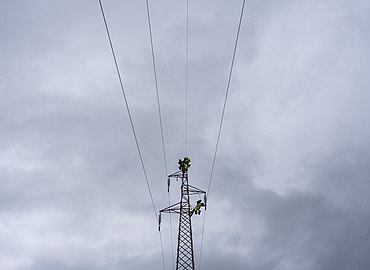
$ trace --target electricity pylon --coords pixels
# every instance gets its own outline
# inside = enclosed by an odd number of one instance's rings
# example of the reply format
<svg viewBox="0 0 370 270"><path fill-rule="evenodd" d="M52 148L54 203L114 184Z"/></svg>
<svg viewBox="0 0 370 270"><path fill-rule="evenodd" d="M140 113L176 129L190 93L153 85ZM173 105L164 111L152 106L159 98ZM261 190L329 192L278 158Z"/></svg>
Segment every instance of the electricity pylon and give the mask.
<svg viewBox="0 0 370 270"><path fill-rule="evenodd" d="M186 156L183 161L180 159L178 163L180 171L174 173L168 176L168 193L171 179L181 180L181 197L179 202L159 211L159 229L160 231L161 217L161 213L175 213L180 215L179 221L177 253L176 266L176 270L195 270L194 258L194 254L192 233L191 218L193 214L199 215L201 207L206 207L206 192L188 184L188 170L190 166L190 159ZM192 208L190 201L190 195L195 195L198 194L204 194L204 203L200 200L198 200L196 205Z"/></svg>

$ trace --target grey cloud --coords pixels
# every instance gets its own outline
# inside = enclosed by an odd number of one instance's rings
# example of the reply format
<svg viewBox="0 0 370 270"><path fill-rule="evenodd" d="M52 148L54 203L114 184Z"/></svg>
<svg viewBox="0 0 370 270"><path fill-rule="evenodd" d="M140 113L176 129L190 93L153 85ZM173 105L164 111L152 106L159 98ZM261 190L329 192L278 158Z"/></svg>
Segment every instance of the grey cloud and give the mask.
<svg viewBox="0 0 370 270"><path fill-rule="evenodd" d="M248 1L209 200L201 269L368 269L370 264L366 251L369 247L368 167L369 130L365 123L370 113L368 103L368 6L367 1L284 1ZM162 268L157 228L108 46L97 1L77 1L72 5L60 0L52 3L41 1L6 3L0 12L1 55L0 72L0 185L0 264L3 269L133 269ZM202 188L207 188L214 147L241 1L190 1L189 124L189 153L193 163L190 174L191 183ZM158 209L167 205L166 182L162 156L144 1L104 1L110 27L155 201ZM169 171L176 171L176 161L184 152L185 4L171 1L150 1ZM163 225L166 265L169 270L171 259L168 216ZM196 261L198 265L202 220L193 218ZM177 200L176 182L171 188L171 201ZM176 234L177 217L173 217L173 233Z"/></svg>

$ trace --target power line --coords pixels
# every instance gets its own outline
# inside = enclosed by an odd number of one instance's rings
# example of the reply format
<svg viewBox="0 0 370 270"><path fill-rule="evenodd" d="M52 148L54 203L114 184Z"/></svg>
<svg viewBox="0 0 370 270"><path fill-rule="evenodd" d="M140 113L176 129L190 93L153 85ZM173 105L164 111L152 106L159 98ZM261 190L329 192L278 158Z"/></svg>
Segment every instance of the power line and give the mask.
<svg viewBox="0 0 370 270"><path fill-rule="evenodd" d="M187 146L188 136L188 65L189 45L189 0L187 0L186 5L187 3L186 10L186 61L185 88L185 156L187 156L187 152L188 144Z"/></svg>
<svg viewBox="0 0 370 270"><path fill-rule="evenodd" d="M174 251L173 238L172 223L172 219L170 214L170 233L171 247L172 263L174 268L175 268ZM168 194L168 205L171 206L171 199L169 191Z"/></svg>
<svg viewBox="0 0 370 270"><path fill-rule="evenodd" d="M138 141L132 118L127 99L121 75L117 61L116 56L113 45L106 18L101 0L99 0L100 7L102 14L106 31L110 46L117 73L120 85L124 99L131 127L135 141L140 160L149 193L153 208L156 218L157 220L157 212L148 179L141 152L138 142Z"/></svg>
<svg viewBox="0 0 370 270"><path fill-rule="evenodd" d="M99 0L99 2L100 8L104 23L112 54L117 74L124 99L131 127L135 141L141 164L148 190L153 209L156 220L158 220L157 210L156 209L152 193L147 175L142 156L138 141L131 114L123 83L121 75L113 45L109 29L106 18L101 0ZM162 252L163 268L165 269L163 246L161 232L159 232L161 248Z"/></svg>
<svg viewBox="0 0 370 270"><path fill-rule="evenodd" d="M217 154L220 138L221 133L224 117L225 111L228 97L233 70L236 52L239 39L239 37L242 21L244 10L246 0L243 0L239 21L238 28L236 36L234 48L231 63L230 70L227 83L226 91L221 118L218 132L215 150L213 158L210 176L208 186L207 193L209 199L209 195L214 169ZM201 245L200 254L199 265L198 269L200 269L201 258L202 254L203 243L204 233L205 215L204 216L202 230Z"/></svg>
<svg viewBox="0 0 370 270"><path fill-rule="evenodd" d="M146 4L148 23L149 31L151 48L152 58L153 67L155 83L156 95L157 99L157 103L159 118L161 135L162 145L163 155L165 167L166 177L168 174L167 166L166 153L164 139L163 126L162 121L162 117L160 105L160 99L158 87L157 71L156 66L154 49L152 31L149 6L148 0L146 0Z"/></svg>
<svg viewBox="0 0 370 270"><path fill-rule="evenodd" d="M243 3L241 11L237 33L234 48L233 53L230 70L227 85L225 97L223 107L220 123L218 132L216 145L213 159L210 177L207 191L208 197L209 195L210 189L213 175L216 158L219 144L222 127L223 123L226 106L227 102L230 85L234 64L237 47L239 39L239 37L244 9L245 4L246 0L243 0Z"/></svg>
<svg viewBox="0 0 370 270"><path fill-rule="evenodd" d="M165 270L165 268L166 270L165 265L164 250L162 238L162 235L160 231L159 232L160 242L162 257L163 269Z"/></svg>
<svg viewBox="0 0 370 270"><path fill-rule="evenodd" d="M202 253L203 247L204 233L205 227L206 215L206 211L204 211L202 226L201 242L200 251L199 259L198 268L200 270L201 268L201 263Z"/></svg>
<svg viewBox="0 0 370 270"><path fill-rule="evenodd" d="M152 29L151 22L149 3L149 2L150 1L146 0L146 7L148 23L149 32L152 58L153 68L155 83L156 94L159 119L161 136L162 146L163 156L166 176L166 178L168 174L167 163L166 152L164 136L162 120L162 117L160 103L160 98L158 84L157 73L154 48ZM170 227L171 247L172 261L173 265L175 265L174 260L174 249L173 245L172 224L172 219L170 215ZM168 192L168 202L170 206L171 204L170 194ZM163 245L162 247L162 253L163 251Z"/></svg>

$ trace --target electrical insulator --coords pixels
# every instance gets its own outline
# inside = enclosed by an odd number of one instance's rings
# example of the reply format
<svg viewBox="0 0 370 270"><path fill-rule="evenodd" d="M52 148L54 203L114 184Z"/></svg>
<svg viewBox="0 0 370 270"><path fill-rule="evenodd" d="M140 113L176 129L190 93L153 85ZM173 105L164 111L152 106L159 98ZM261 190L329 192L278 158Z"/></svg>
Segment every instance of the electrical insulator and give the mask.
<svg viewBox="0 0 370 270"><path fill-rule="evenodd" d="M161 213L159 213L159 214L158 223L159 221L158 227L159 232L160 231L161 221Z"/></svg>
<svg viewBox="0 0 370 270"><path fill-rule="evenodd" d="M205 206L205 210L207 210L207 197L205 193L204 196L204 200Z"/></svg>

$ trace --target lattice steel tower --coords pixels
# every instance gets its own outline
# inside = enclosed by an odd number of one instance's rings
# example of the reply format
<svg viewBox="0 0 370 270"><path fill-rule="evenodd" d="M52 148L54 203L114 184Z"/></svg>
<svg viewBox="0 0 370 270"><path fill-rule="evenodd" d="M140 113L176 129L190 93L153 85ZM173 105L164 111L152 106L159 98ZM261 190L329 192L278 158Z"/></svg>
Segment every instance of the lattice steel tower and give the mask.
<svg viewBox="0 0 370 270"><path fill-rule="evenodd" d="M188 170L190 166L190 159L186 157L182 160L180 159L178 163L180 171L174 173L168 176L168 193L169 190L171 179L181 180L181 197L179 202L159 211L159 229L160 231L161 217L161 213L173 213L180 214L179 221L177 253L176 266L176 270L195 270L194 258L194 254L192 232L191 218L193 214L199 215L201 211L201 207L206 207L206 192L188 184ZM191 206L190 195L195 195L198 194L204 194L204 202L199 199L194 207Z"/></svg>

